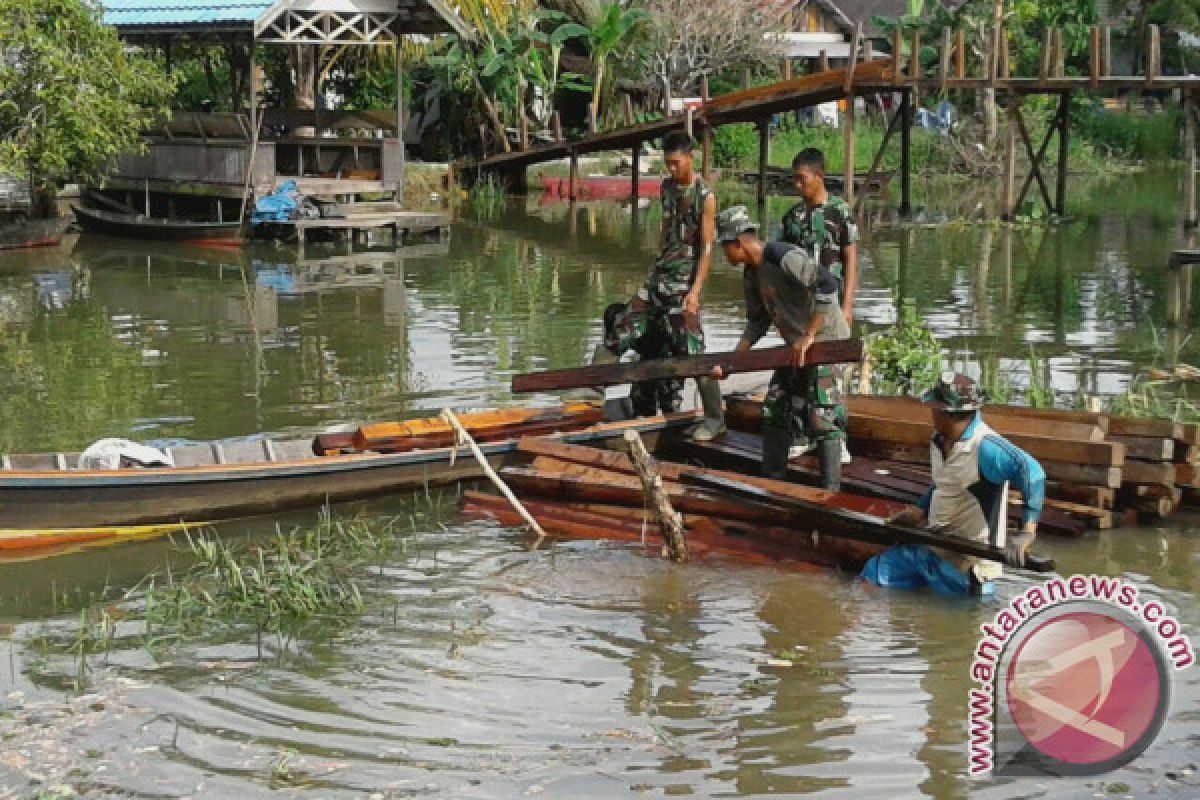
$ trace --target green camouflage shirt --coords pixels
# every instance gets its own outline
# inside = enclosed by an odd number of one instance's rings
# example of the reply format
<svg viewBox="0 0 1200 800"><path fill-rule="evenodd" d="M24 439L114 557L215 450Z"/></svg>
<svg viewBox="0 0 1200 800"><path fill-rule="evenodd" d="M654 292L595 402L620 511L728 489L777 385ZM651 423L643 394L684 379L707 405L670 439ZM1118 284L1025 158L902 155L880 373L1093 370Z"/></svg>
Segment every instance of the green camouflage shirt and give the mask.
<svg viewBox="0 0 1200 800"><path fill-rule="evenodd" d="M803 248L841 280L843 268L840 255L846 247L858 241L859 236L855 215L848 203L840 197L829 195L825 203L810 210L803 201L795 205L782 218L782 240Z"/></svg>
<svg viewBox="0 0 1200 800"><path fill-rule="evenodd" d="M664 180L661 190L664 223L667 227L667 232L659 258L663 262L684 260L693 261L698 259L701 249L700 243L701 225L704 204L711 191L698 175L687 189L680 188L672 178Z"/></svg>

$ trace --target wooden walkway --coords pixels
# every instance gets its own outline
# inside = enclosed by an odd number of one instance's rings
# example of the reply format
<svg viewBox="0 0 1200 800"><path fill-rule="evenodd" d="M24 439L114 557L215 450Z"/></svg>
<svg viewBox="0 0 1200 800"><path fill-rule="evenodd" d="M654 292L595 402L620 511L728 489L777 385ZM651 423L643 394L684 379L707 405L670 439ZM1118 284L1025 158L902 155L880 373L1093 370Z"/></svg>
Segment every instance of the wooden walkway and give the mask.
<svg viewBox="0 0 1200 800"><path fill-rule="evenodd" d="M1007 98L1005 110L1004 173L999 182L1003 217L1011 218L1020 213L1034 185L1050 213L1064 215L1066 207L1070 96L1079 90L1103 95L1121 91L1180 92L1183 98L1185 159L1191 179L1186 198L1185 219L1190 226L1197 223L1197 127L1200 115L1200 76L1163 76L1158 26L1147 26L1147 71L1141 75L1112 75L1111 35L1107 29L1097 26L1090 30L1088 75L1067 75L1063 31L1054 28L1045 32L1037 76L1013 76L1007 36L1003 28L993 31L988 51L981 57L967 45L965 32L946 29L940 44L937 61L919 66L909 57L876 59L862 36L860 23L850 44L850 65L708 99L706 84L700 107L648 123L632 124L632 110L626 102L625 116L630 125L565 140L559 131L556 141L455 163L456 173L467 183L489 174L514 191L523 192L526 186L524 170L531 165L568 158L572 198L581 154L630 149L634 174L639 174L641 144L676 130L698 131L701 139L702 175L710 175L713 129L729 123L756 123L759 132L758 197L760 208L765 206L771 116L861 95L882 94L900 97L866 179L874 178L893 135L900 135L901 214L911 211L911 131L917 97L929 93L993 91ZM1040 143L1033 140L1021 106L1026 95L1058 95L1058 110ZM843 119L845 198L854 203L854 114ZM892 40L892 53L923 52L919 32L907 43L898 29ZM1048 178L1047 154L1053 138L1057 138L1058 165L1053 186ZM1028 156L1028 174L1018 176L1018 149Z"/></svg>

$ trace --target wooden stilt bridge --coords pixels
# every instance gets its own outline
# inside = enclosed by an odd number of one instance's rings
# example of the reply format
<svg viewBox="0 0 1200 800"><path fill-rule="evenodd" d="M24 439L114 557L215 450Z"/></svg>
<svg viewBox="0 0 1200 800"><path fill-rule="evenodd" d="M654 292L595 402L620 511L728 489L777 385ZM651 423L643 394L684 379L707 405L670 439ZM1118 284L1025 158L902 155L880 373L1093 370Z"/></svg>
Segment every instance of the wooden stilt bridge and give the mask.
<svg viewBox="0 0 1200 800"><path fill-rule="evenodd" d="M1184 109L1184 148L1187 178L1185 224L1197 225L1196 138L1200 76L1163 76L1161 68L1158 26L1149 26L1145 75L1113 75L1109 29L1091 28L1089 70L1087 75L1068 75L1062 30L1046 30L1038 76L1013 76L1005 30L994 29L986 54L980 59L967 45L964 31L945 30L936 62L915 63L910 54L923 50L919 31L908 41L896 30L892 43L892 56L876 59L859 23L856 28L845 67L829 70L827 58L820 59L821 71L791 79L789 63L785 63L784 81L709 98L705 80L699 107L656 120L636 124L629 102L625 103L625 125L613 130L592 132L567 140L556 117L551 142L531 145L523 127L518 148L478 159L467 159L454 164L456 177L467 185L488 174L515 192L524 192L526 167L567 158L570 165L570 198L575 199L580 155L630 149L634 175L639 174L641 145L673 131L685 130L701 139L703 175L710 175L713 130L725 124L755 123L759 131L758 202L765 208L771 118L776 114L810 108L821 103L874 95L892 96L887 128L865 180L876 178L887 147L898 132L900 142L900 213L911 211L911 134L918 100L922 95L990 91L1007 100L1003 107L1009 123L1003 127L1003 174L999 185L1001 216L1011 218L1018 214L1035 183L1049 213L1065 215L1068 178L1070 100L1072 93L1179 92ZM1058 106L1048 129L1037 143L1022 111L1024 98L1036 95L1058 96ZM855 198L854 113L843 115L845 198L858 206L861 198ZM1047 168L1047 153L1056 138L1058 166L1052 187ZM1020 175L1019 149L1024 151L1029 165L1028 174ZM632 182L636 201L637 181Z"/></svg>

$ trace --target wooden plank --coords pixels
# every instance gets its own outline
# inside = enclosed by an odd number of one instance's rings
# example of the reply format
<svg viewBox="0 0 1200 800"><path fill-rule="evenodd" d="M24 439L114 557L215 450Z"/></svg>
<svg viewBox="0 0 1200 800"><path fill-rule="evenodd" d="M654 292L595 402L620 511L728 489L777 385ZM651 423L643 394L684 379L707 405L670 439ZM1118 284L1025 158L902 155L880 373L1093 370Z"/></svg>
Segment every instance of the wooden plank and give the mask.
<svg viewBox="0 0 1200 800"><path fill-rule="evenodd" d="M1110 435L1107 441L1118 442L1125 446L1127 458L1148 461L1170 461L1174 457L1175 443L1173 439L1149 437Z"/></svg>
<svg viewBox="0 0 1200 800"><path fill-rule="evenodd" d="M1190 446L1200 446L1200 424L1186 423L1181 424L1180 436L1174 437L1183 444Z"/></svg>
<svg viewBox="0 0 1200 800"><path fill-rule="evenodd" d="M855 23L850 45L848 61L843 89L848 98L852 100L853 84L855 71L858 61L858 54L859 48L862 38L863 29L862 22L860 21Z"/></svg>
<svg viewBox="0 0 1200 800"><path fill-rule="evenodd" d="M939 75L940 84L939 91L944 94L946 90L946 84L949 78L950 64L952 53L952 33L951 28L947 27L943 29L943 40L940 54Z"/></svg>
<svg viewBox="0 0 1200 800"><path fill-rule="evenodd" d="M1145 72L1145 85L1147 89L1152 88L1161 71L1161 55L1159 26L1151 23L1148 27L1148 45L1146 58L1147 60Z"/></svg>
<svg viewBox="0 0 1200 800"><path fill-rule="evenodd" d="M1049 461L1040 462L1048 479L1070 483L1085 484L1114 489L1120 488L1122 482L1122 472L1125 467L1108 467Z"/></svg>
<svg viewBox="0 0 1200 800"><path fill-rule="evenodd" d="M1109 442L1093 442L1020 434L1012 434L1004 437L1039 460L1066 461L1095 466L1121 466L1125 459L1124 444ZM928 446L934 432L932 424L852 414L848 418L849 425L848 434L853 439L910 445Z"/></svg>
<svg viewBox="0 0 1200 800"><path fill-rule="evenodd" d="M1200 464L1200 446L1188 445L1184 445L1175 447L1175 460L1182 463L1196 464Z"/></svg>
<svg viewBox="0 0 1200 800"><path fill-rule="evenodd" d="M1092 91L1098 90L1103 68L1102 65L1101 34L1099 26L1093 25L1090 30L1089 43L1089 53L1090 57L1089 70Z"/></svg>
<svg viewBox="0 0 1200 800"><path fill-rule="evenodd" d="M903 85L903 33L900 26L896 26L893 31L892 41L893 77L892 84L897 87Z"/></svg>
<svg viewBox="0 0 1200 800"><path fill-rule="evenodd" d="M639 381L706 376L719 366L726 375L769 370L790 365L791 347L785 346L753 350L740 354L729 352L675 358L653 359L624 364L600 365L514 375L511 390L515 393L624 384ZM862 359L863 345L860 340L840 340L814 343L808 351L806 363L811 365L856 362Z"/></svg>
<svg viewBox="0 0 1200 800"><path fill-rule="evenodd" d="M1038 82L1038 86L1044 86L1050 76L1053 53L1052 42L1052 31L1048 27L1043 33L1042 44L1039 63Z"/></svg>
<svg viewBox="0 0 1200 800"><path fill-rule="evenodd" d="M685 481L762 505L767 508L773 507L784 513L787 521L802 528L817 524L823 535L837 536L884 544L912 543L919 544L974 557L1009 564L1006 554L1000 549L934 533L930 531L883 521L869 516L826 508L816 504L779 496L771 492L744 483L697 473L685 476ZM1054 571L1054 561L1031 555L1027 559L1027 567L1032 571L1043 572Z"/></svg>
<svg viewBox="0 0 1200 800"><path fill-rule="evenodd" d="M1105 439L1104 430L1097 424L1025 415L1013 412L1011 406L985 406L983 413L984 422L1003 435L1021 434L1089 442L1099 442ZM899 398L864 395L849 395L845 397L847 411L851 415L859 414L926 423L931 421L929 408L914 398Z"/></svg>
<svg viewBox="0 0 1200 800"><path fill-rule="evenodd" d="M1122 480L1123 484L1152 484L1170 486L1174 484L1175 470L1173 464L1165 463L1128 460L1123 468Z"/></svg>
<svg viewBox="0 0 1200 800"><path fill-rule="evenodd" d="M1126 417L1115 417L1110 417L1108 431L1109 435L1126 436L1141 436L1182 439L1184 435L1184 430L1181 424L1166 420L1148 418Z"/></svg>
<svg viewBox="0 0 1200 800"><path fill-rule="evenodd" d="M955 74L958 79L966 79L966 51L965 34L964 30L960 28L955 33Z"/></svg>
<svg viewBox="0 0 1200 800"><path fill-rule="evenodd" d="M603 409L597 404L579 403L561 407L540 409L510 409L461 415L462 423L473 436L482 441L498 435L519 436L528 427L535 426L541 429L584 427L604 421ZM354 446L359 450L375 450L407 446L411 449L419 447L441 447L453 445L456 435L450 424L439 418L425 418L399 422L379 423L360 427L353 435Z"/></svg>
<svg viewBox="0 0 1200 800"><path fill-rule="evenodd" d="M1075 502L1108 510L1113 508L1115 497L1115 490L1111 488L1057 481L1048 481L1046 489L1048 496L1061 500Z"/></svg>

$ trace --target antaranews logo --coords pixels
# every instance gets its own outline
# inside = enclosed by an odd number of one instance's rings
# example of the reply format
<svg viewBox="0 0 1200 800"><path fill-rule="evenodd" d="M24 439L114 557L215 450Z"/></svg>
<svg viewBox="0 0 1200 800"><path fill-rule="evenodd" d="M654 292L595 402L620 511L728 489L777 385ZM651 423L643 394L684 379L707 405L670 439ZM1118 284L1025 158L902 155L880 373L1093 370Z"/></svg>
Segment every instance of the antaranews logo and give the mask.
<svg viewBox="0 0 1200 800"><path fill-rule="evenodd" d="M1172 671L1191 667L1196 660L1190 640L1158 601L1143 602L1137 587L1118 578L1077 575L1050 580L1023 591L985 625L970 668L973 685L969 694L969 773L975 777L987 775L1096 775L1124 765L1142 753L1159 734L1169 709Z"/></svg>

